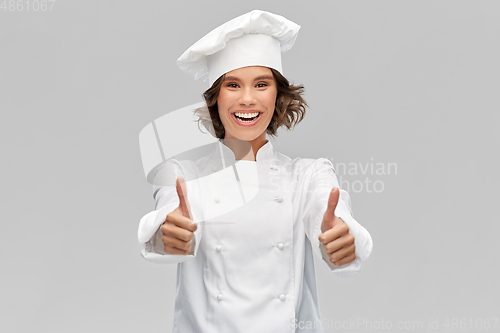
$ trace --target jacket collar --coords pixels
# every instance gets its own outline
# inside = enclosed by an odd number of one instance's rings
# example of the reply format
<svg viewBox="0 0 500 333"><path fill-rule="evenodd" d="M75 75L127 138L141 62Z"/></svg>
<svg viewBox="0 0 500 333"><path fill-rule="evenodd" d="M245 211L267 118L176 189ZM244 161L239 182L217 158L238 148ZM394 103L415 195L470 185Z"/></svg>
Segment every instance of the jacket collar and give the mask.
<svg viewBox="0 0 500 333"><path fill-rule="evenodd" d="M216 143L212 152L213 161L218 168L225 168L236 163L242 160L236 160L233 152L227 145L223 144L220 138ZM256 158L256 162L268 162L274 158L276 153L272 144L268 139L267 142L257 151ZM246 162L252 162L251 160Z"/></svg>

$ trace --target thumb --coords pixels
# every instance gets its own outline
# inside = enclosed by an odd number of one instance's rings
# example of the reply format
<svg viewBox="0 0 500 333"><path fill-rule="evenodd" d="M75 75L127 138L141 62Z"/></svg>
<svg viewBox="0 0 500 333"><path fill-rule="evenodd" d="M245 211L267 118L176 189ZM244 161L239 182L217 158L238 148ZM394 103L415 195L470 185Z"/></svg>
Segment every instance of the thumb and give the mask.
<svg viewBox="0 0 500 333"><path fill-rule="evenodd" d="M187 194L186 185L184 179L180 177L176 179L176 188L179 199L179 208L182 215L191 219L193 219L191 217L190 206L187 198Z"/></svg>
<svg viewBox="0 0 500 333"><path fill-rule="evenodd" d="M325 229L329 229L333 226L333 222L335 217L334 213L338 203L340 193L338 188L334 187L331 191L329 197L326 212L325 210L323 222L327 224Z"/></svg>

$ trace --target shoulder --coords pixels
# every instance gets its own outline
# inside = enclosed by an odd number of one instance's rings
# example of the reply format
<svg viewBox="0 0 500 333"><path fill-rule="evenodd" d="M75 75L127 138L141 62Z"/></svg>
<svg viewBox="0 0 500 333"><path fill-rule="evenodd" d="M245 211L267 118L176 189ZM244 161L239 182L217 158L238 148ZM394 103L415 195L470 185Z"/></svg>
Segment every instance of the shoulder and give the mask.
<svg viewBox="0 0 500 333"><path fill-rule="evenodd" d="M156 168L155 167L153 178L153 186L175 186L177 178L181 177L185 179L192 179L196 174L197 167L195 162L188 160L179 160L172 158L165 161Z"/></svg>
<svg viewBox="0 0 500 333"><path fill-rule="evenodd" d="M284 166L292 172L298 174L317 171L326 170L326 169L335 171L332 163L329 159L323 158L316 158L318 159L310 158L302 158L298 157L293 159L288 156L283 154L279 152L275 152L274 160L273 162Z"/></svg>
<svg viewBox="0 0 500 333"><path fill-rule="evenodd" d="M334 169L333 165L331 161L325 158L304 158L298 157L293 159L279 152L275 152L274 159L270 162L275 165L277 164L283 167L291 176L295 180L308 182L313 175L326 174L324 173L334 174L336 173Z"/></svg>
<svg viewBox="0 0 500 333"><path fill-rule="evenodd" d="M326 169L333 169L333 165L329 159L323 158L319 158L315 159L311 158L296 158L291 161L293 168L295 172L314 172Z"/></svg>
<svg viewBox="0 0 500 333"><path fill-rule="evenodd" d="M281 165L289 167L293 170L308 167L312 165L316 160L317 159L307 158L302 158L298 157L293 159L286 155L279 152L275 152L274 158L274 162L276 162Z"/></svg>

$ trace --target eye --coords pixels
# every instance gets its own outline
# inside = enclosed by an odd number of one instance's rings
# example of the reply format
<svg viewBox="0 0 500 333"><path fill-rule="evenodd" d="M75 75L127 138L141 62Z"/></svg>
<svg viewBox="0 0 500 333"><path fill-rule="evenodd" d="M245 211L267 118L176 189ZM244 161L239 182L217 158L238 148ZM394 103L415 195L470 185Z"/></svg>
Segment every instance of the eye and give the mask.
<svg viewBox="0 0 500 333"><path fill-rule="evenodd" d="M258 82L257 87L260 88L268 86L268 84L263 82L259 83Z"/></svg>
<svg viewBox="0 0 500 333"><path fill-rule="evenodd" d="M238 88L238 85L235 83L229 83L228 82L227 87L235 88Z"/></svg>

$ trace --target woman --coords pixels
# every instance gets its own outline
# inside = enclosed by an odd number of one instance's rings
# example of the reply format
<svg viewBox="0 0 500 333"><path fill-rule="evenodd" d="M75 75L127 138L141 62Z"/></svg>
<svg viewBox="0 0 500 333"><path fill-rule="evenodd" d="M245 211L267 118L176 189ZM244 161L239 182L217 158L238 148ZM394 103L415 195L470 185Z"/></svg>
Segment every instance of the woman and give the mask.
<svg viewBox="0 0 500 333"><path fill-rule="evenodd" d="M322 332L313 256L313 252L325 263L329 270L340 276L351 276L360 270L360 262L370 255L372 248L371 236L351 215L349 193L338 189L338 182L331 162L326 159L292 159L275 151L266 134L275 135L278 128L284 125L289 129L304 118L306 104L301 95L304 87L291 85L282 75L281 54L292 47L300 27L283 17L263 11L251 11L216 28L187 50L178 60L179 67L196 78L208 77L211 87L204 94L207 108L196 110L202 124L219 139L211 153L193 162L169 160L156 178L171 179L162 185L155 184L156 210L143 217L139 227L139 240L142 246L142 255L148 260L159 263L178 263L174 332L296 332L307 326L310 332Z"/></svg>

